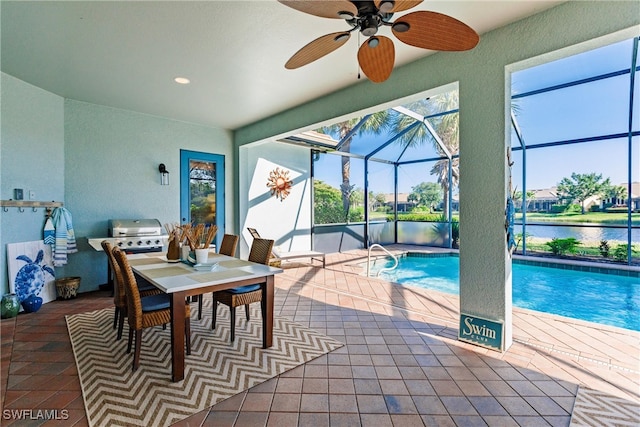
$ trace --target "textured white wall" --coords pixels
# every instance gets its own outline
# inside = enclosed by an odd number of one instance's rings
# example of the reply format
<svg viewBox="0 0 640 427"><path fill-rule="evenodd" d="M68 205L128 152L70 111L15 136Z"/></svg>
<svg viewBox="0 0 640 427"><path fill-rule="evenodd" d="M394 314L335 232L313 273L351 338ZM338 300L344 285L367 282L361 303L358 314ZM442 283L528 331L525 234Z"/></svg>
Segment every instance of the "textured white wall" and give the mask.
<svg viewBox="0 0 640 427"><path fill-rule="evenodd" d="M13 188L23 188L25 200L29 200L28 191L33 190L38 201L64 201L64 130L63 126L64 108L63 98L33 86L4 73L0 73L1 122L0 131L0 196L2 200L14 199ZM8 293L6 243L41 240L45 217L44 209L39 209L35 212L30 208L21 213L17 208L7 208L8 212L0 211L0 293Z"/></svg>
<svg viewBox="0 0 640 427"><path fill-rule="evenodd" d="M239 189L241 246L240 250L241 256L246 257L252 240L246 229L248 227L256 228L263 238L275 239L275 244L285 251L300 250L307 250L311 248L311 204L310 153L308 149L280 143L262 143L240 148L240 162L241 168ZM290 195L282 201L271 195L267 182L270 172L278 167L287 170L293 183Z"/></svg>

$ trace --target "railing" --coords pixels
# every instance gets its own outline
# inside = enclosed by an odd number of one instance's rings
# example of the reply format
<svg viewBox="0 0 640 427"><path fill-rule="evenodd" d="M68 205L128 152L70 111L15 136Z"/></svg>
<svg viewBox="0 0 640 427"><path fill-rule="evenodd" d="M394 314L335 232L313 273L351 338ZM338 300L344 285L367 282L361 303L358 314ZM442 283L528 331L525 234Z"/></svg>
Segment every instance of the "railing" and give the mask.
<svg viewBox="0 0 640 427"><path fill-rule="evenodd" d="M376 247L381 249L388 255L393 258L395 264L391 267L386 267L381 269L377 272L376 277L377 277L384 271L391 271L398 267L398 260L396 256L387 250L380 244L374 244L369 247L368 251L367 270L367 277L371 276L370 275L370 266L371 250Z"/></svg>

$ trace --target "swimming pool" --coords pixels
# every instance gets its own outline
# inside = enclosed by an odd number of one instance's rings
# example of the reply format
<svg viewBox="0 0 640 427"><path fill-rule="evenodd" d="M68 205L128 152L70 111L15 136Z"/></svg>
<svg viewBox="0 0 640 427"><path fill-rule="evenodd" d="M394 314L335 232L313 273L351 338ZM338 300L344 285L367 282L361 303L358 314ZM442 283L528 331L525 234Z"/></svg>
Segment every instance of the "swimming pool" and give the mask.
<svg viewBox="0 0 640 427"><path fill-rule="evenodd" d="M512 270L512 282L513 304L518 307L639 331L640 331L640 278L542 266L523 264L514 259ZM399 258L399 267L394 271L381 273L380 278L401 284L409 285L459 295L459 258L455 256L424 256L424 254L408 254ZM372 274L383 267L394 265L389 259L381 259L372 264Z"/></svg>

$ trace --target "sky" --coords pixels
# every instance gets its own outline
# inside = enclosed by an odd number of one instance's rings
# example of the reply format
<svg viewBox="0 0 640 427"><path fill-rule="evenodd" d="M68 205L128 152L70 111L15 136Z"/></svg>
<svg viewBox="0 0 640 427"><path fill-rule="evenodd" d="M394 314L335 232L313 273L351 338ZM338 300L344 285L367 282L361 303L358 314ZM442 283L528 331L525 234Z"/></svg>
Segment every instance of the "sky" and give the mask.
<svg viewBox="0 0 640 427"><path fill-rule="evenodd" d="M527 146L538 144L628 132L629 117L630 78L628 74L519 98L515 102L517 119ZM554 187L563 177L569 177L573 172L586 174L594 172L610 179L613 185L626 183L628 178L628 138L617 139L534 149L527 149L527 190ZM634 41L631 39L517 72L512 74L512 95L517 94L630 68ZM399 192L411 192L411 186L424 182L436 182L436 177L430 174L431 164L419 164L399 168ZM314 164L316 177L338 188L341 180L340 156L324 155ZM373 192L393 193L393 167L369 162L369 185ZM513 151L512 181L515 188L522 189L522 151ZM640 137L635 137L632 146L632 181L640 181ZM363 189L363 160L351 159L351 183ZM640 130L640 76L637 72L634 96L634 131ZM352 143L360 146L364 144L375 146L378 142L388 140L389 136L374 137L364 136L367 140ZM519 146L518 141L512 135L512 146ZM429 157L433 151L429 149Z"/></svg>

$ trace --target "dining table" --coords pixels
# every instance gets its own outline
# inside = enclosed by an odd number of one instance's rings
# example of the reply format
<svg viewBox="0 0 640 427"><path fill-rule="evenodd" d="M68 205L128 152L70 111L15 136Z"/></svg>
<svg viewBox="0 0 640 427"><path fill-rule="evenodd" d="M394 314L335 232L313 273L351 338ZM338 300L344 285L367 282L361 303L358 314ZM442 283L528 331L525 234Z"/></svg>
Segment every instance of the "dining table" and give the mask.
<svg viewBox="0 0 640 427"><path fill-rule="evenodd" d="M211 252L210 251L207 264L195 264L189 261L169 262L164 254L151 252L126 255L134 272L138 274L166 294L170 295L171 329L172 381L177 382L184 379L185 357L185 329L186 301L188 297L253 284L260 284L262 292L262 334L263 348L270 348L273 343L274 289L274 276L284 270L278 268Z"/></svg>

